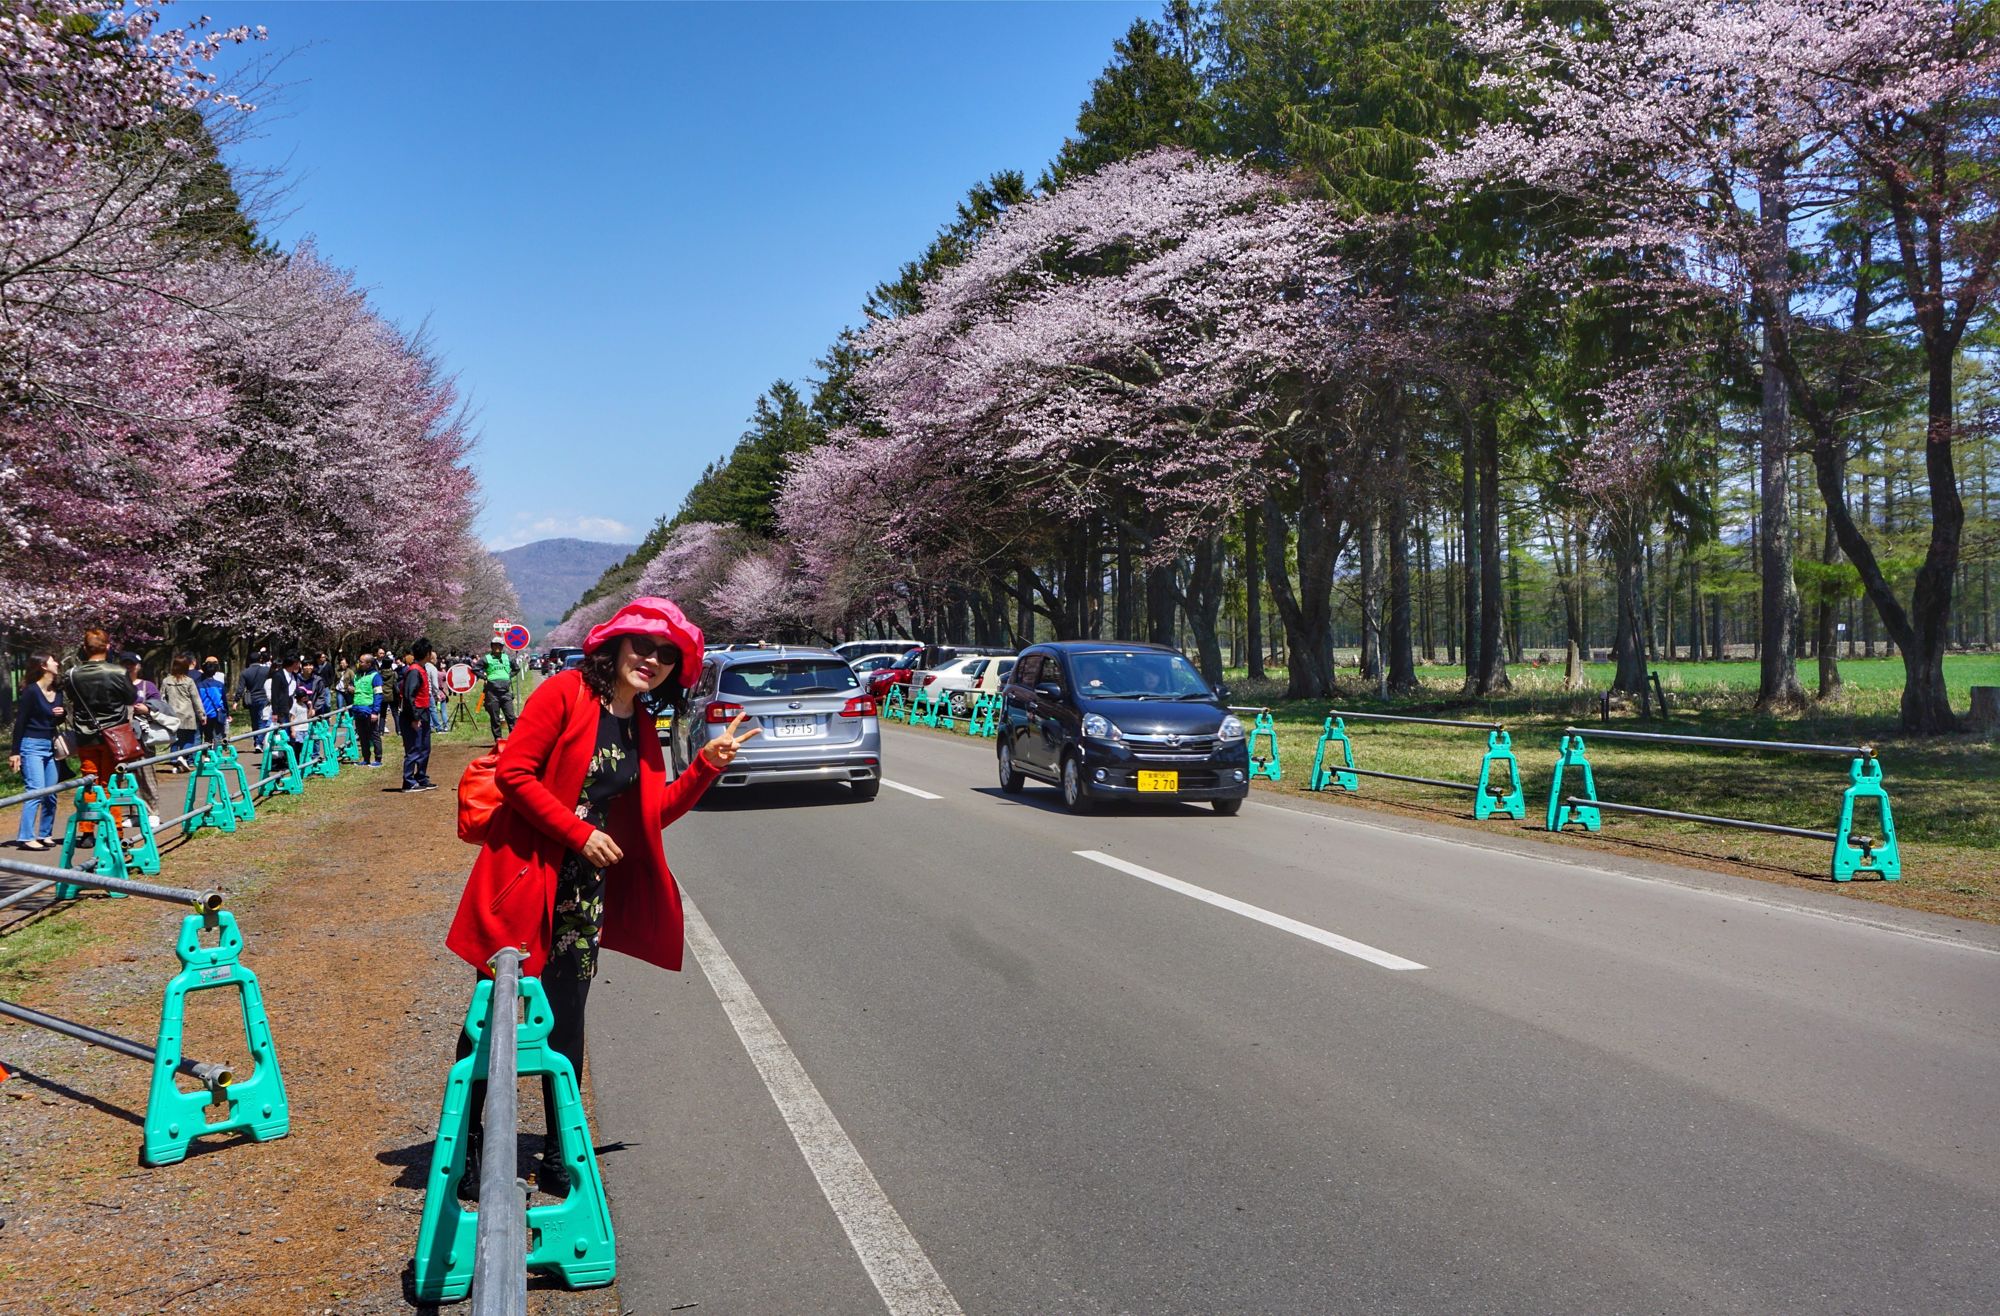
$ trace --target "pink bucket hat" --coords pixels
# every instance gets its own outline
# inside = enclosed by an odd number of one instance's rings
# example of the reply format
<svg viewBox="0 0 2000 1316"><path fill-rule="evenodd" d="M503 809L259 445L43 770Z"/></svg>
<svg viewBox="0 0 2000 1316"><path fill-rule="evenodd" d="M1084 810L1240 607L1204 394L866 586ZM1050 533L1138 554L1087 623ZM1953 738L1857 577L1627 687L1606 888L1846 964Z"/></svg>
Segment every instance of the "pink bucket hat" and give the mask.
<svg viewBox="0 0 2000 1316"><path fill-rule="evenodd" d="M583 646L587 653L594 653L606 642L623 635L643 636L673 644L679 652L680 662L677 678L681 687L692 688L699 679L704 653L704 638L701 629L689 621L675 603L663 598L647 596L635 599L588 633Z"/></svg>

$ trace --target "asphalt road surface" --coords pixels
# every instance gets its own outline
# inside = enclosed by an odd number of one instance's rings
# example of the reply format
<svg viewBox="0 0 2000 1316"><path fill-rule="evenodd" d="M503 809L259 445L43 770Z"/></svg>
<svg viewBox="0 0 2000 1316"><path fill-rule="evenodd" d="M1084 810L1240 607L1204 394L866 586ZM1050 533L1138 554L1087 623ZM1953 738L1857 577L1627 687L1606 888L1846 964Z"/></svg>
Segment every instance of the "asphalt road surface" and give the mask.
<svg viewBox="0 0 2000 1316"><path fill-rule="evenodd" d="M736 796L674 825L667 850L692 899L689 966L678 976L610 955L594 993L590 1055L626 1305L636 1313L1251 1313L2000 1312L2000 930L1462 830L1407 830L1392 817L1253 802L1234 820L1197 806L1068 816L1046 786L1003 798L994 782L991 744L890 729L884 755L893 786L871 804L850 803L843 791Z"/></svg>

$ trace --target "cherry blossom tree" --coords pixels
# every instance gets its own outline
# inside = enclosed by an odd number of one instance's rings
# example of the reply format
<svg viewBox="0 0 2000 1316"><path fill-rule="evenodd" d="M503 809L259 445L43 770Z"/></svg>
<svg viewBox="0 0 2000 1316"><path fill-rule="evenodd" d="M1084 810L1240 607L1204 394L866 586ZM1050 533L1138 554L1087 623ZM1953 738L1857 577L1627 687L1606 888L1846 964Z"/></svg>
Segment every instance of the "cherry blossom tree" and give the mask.
<svg viewBox="0 0 2000 1316"><path fill-rule="evenodd" d="M1495 65L1491 78L1521 109L1517 121L1491 122L1433 166L1436 179L1468 189L1513 180L1589 206L1602 222L1586 249L1646 254L1646 267L1672 276L1638 292L1706 295L1747 308L1763 379L1764 702L1784 705L1800 698L1791 659L1795 616L1786 484L1792 409L1807 421L1820 454L1820 484L1841 543L1906 661L1903 726L1916 731L1954 727L1941 669L1964 515L1953 465L1952 369L1966 329L1991 308L1997 257L1994 107L2000 103L2000 47L1987 6L1922 0L1881 0L1861 6L1836 0L1638 0L1576 25L1544 21L1498 5L1464 10L1464 35ZM1836 217L1870 206L1887 211L1896 239L1903 298L1929 366L1927 463L1932 535L1907 611L1887 583L1834 478L1844 441L1822 381L1809 377L1796 346L1800 320L1839 321L1844 307L1797 296L1806 249L1825 244Z"/></svg>
<svg viewBox="0 0 2000 1316"><path fill-rule="evenodd" d="M631 595L664 597L675 601L694 622L707 630L713 629L720 618L709 609L708 600L727 577L734 564L753 550L758 541L737 526L696 520L676 527L655 557L646 566L632 590Z"/></svg>

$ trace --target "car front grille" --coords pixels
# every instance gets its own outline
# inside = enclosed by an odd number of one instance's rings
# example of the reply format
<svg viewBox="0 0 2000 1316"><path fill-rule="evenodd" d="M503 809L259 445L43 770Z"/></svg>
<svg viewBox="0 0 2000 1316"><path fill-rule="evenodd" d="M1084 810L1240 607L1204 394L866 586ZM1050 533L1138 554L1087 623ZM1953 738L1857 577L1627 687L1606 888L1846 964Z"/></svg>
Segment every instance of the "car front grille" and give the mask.
<svg viewBox="0 0 2000 1316"><path fill-rule="evenodd" d="M1206 761L1215 750L1216 738L1210 735L1183 735L1179 736L1125 733L1124 740L1134 759L1150 762L1165 762L1180 763Z"/></svg>

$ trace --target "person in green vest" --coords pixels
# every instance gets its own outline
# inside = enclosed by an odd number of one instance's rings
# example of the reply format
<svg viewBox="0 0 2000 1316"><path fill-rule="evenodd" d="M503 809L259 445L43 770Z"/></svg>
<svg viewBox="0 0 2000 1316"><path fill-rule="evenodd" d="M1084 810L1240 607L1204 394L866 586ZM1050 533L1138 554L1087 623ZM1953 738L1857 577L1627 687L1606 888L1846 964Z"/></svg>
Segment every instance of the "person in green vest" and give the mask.
<svg viewBox="0 0 2000 1316"><path fill-rule="evenodd" d="M496 636L491 640L488 652L480 662L480 674L485 683L484 703L496 744L510 735L515 723L511 686L515 673L513 658L505 651L502 639Z"/></svg>
<svg viewBox="0 0 2000 1316"><path fill-rule="evenodd" d="M353 674L350 711L355 731L360 766L379 768L382 764L382 741L378 723L384 700L384 677L372 655L363 654Z"/></svg>

